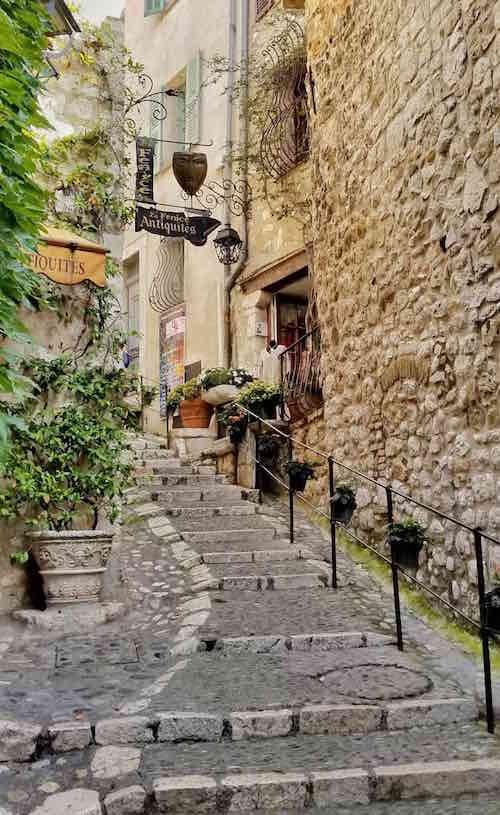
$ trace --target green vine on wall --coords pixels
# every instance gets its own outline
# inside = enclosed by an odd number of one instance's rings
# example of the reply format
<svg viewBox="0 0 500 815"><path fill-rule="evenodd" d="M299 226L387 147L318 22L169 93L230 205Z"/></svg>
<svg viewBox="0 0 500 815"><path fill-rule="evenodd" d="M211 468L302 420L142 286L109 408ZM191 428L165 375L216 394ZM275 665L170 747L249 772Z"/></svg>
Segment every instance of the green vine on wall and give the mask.
<svg viewBox="0 0 500 815"><path fill-rule="evenodd" d="M23 305L37 306L41 298L40 278L30 270L29 254L35 248L45 213L45 194L36 180L41 151L33 128L44 128L45 122L40 113L38 101L40 90L39 75L43 67L43 52L47 45L48 19L44 8L38 0L0 0L0 339L16 342L29 340L19 316L19 308ZM29 381L17 373L14 364L16 356L12 350L7 351L4 341L0 355L0 397L21 395L29 389ZM2 402L0 409L0 445L4 445L14 420Z"/></svg>

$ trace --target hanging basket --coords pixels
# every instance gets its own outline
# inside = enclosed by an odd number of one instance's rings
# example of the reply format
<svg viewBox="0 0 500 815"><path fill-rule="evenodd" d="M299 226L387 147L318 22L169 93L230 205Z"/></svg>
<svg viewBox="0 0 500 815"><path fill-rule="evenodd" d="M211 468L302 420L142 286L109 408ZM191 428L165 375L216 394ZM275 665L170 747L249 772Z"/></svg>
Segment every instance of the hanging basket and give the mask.
<svg viewBox="0 0 500 815"><path fill-rule="evenodd" d="M346 526L350 524L356 505L354 494L336 490L333 496L332 501L334 520Z"/></svg>
<svg viewBox="0 0 500 815"><path fill-rule="evenodd" d="M291 489L295 492L303 492L306 488L309 477L308 473L302 472L297 472L290 475L290 485Z"/></svg>
<svg viewBox="0 0 500 815"><path fill-rule="evenodd" d="M419 563L419 555L424 543L418 539L418 536L413 529L407 529L403 531L398 530L397 532L390 531L387 537L387 542L394 551L395 561L401 568L409 570L417 570Z"/></svg>
<svg viewBox="0 0 500 815"><path fill-rule="evenodd" d="M500 633L500 586L487 593L485 597L485 609L486 625L490 628Z"/></svg>

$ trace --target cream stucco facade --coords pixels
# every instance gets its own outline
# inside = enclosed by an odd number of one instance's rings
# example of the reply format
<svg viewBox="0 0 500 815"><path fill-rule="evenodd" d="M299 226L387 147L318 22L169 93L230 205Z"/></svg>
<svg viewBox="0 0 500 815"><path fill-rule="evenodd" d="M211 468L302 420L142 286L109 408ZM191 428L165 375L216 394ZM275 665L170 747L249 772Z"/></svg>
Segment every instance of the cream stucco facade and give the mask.
<svg viewBox="0 0 500 815"><path fill-rule="evenodd" d="M180 97L161 97L167 106L167 117L162 125L154 122L151 130L151 103L140 106L139 134L164 139L187 139L184 143L174 144L156 143L162 154L155 172L155 200L170 210L185 206L181 189L173 175L171 158L172 152L190 149L206 153L208 161L207 181L222 181L226 139L227 97L220 85L212 83L209 61L217 55L226 55L228 46L229 4L226 0L211 0L209 14L204 0L177 0L168 4L166 9L156 14L144 16L144 0L127 0L125 8L125 43L152 79L154 92L164 89L178 89ZM130 328L137 330L138 367L147 384L158 384L160 380L160 322L185 312L184 348L177 335L177 356L183 355L177 373L170 371L170 383L175 385L175 375L182 376L181 367L193 371L222 364L224 351L224 266L219 263L213 245L214 233L202 248L183 241L183 247L175 246L176 241L169 240L162 245L160 237L144 232L135 232L133 225L125 235L124 263L125 295L129 283L129 303L125 302L125 311L134 310ZM168 287L160 280L160 301L170 300L166 308L152 308L150 301L151 288L156 275L161 276L170 263L174 268L171 273L176 279L177 297L166 291ZM157 430L161 428L158 400L146 416L147 427ZM219 206L213 209L213 217L223 222L223 209ZM234 111L233 118L235 129L237 115ZM170 357L176 352L170 348Z"/></svg>

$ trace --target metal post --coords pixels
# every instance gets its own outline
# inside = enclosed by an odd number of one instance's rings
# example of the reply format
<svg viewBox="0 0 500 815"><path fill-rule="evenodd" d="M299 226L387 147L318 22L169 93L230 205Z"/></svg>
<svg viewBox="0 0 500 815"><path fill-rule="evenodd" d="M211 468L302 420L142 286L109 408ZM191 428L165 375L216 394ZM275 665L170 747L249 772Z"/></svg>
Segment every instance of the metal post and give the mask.
<svg viewBox="0 0 500 815"><path fill-rule="evenodd" d="M280 357L280 368L281 386L280 409L280 415L282 422L285 417L285 410L284 387L284 359L283 354Z"/></svg>
<svg viewBox="0 0 500 815"><path fill-rule="evenodd" d="M143 375L140 375L140 398L141 420L141 429L144 433L144 396L143 392L144 384L144 379Z"/></svg>
<svg viewBox="0 0 500 815"><path fill-rule="evenodd" d="M489 634L486 622L485 595L485 587L484 566L482 544L482 537L480 529L474 529L474 540L477 568L477 574L479 601L480 621L481 626L480 633L482 644L484 677L485 691L485 700L487 727L489 733L493 734L495 730L495 721L492 690L491 668L489 638Z"/></svg>
<svg viewBox="0 0 500 815"><path fill-rule="evenodd" d="M331 555L332 569L332 589L338 589L337 576L337 562L336 539L336 527L333 503L333 498L335 490L334 467L334 463L331 457L328 458L329 480L329 492L330 514Z"/></svg>
<svg viewBox="0 0 500 815"><path fill-rule="evenodd" d="M403 640L399 586L399 572L395 554L395 549L394 544L391 544L391 563L393 586L394 602L396 626L397 638L397 646L400 651L404 651ZM392 524L394 519L393 514L393 507L392 492L390 486L386 486L387 513L389 528Z"/></svg>
<svg viewBox="0 0 500 815"><path fill-rule="evenodd" d="M294 543L294 493L292 487L292 478L290 473L289 476L289 483L288 487L289 493L289 520L290 540L290 544L293 545ZM293 459L293 441L291 437L289 437L288 447L289 461L291 462Z"/></svg>

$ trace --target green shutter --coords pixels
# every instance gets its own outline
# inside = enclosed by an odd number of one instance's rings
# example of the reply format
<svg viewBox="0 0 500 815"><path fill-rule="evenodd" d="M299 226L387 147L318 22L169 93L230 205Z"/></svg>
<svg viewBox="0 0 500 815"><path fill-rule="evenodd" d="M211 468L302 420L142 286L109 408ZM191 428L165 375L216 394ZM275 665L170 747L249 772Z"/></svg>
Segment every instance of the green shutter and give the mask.
<svg viewBox="0 0 500 815"><path fill-rule="evenodd" d="M176 146L176 150L185 150L186 130L186 99L185 94L183 91L179 96L175 97L176 107L175 113L176 113L175 139L177 139L183 143Z"/></svg>
<svg viewBox="0 0 500 815"><path fill-rule="evenodd" d="M144 16L149 16L158 13L164 10L165 6L166 0L144 0Z"/></svg>
<svg viewBox="0 0 500 815"><path fill-rule="evenodd" d="M201 83L201 55L199 50L196 55L189 63L187 67L186 84L186 109L185 113L186 127L186 142L195 145L200 142L200 105Z"/></svg>
<svg viewBox="0 0 500 815"><path fill-rule="evenodd" d="M150 137L159 140L163 139L163 120L154 116L156 110L160 117L163 111L155 106L153 101L151 104L150 121ZM157 174L161 168L164 144L160 141L155 142L154 173ZM154 95L160 102L164 103L164 97L163 92L161 92Z"/></svg>

